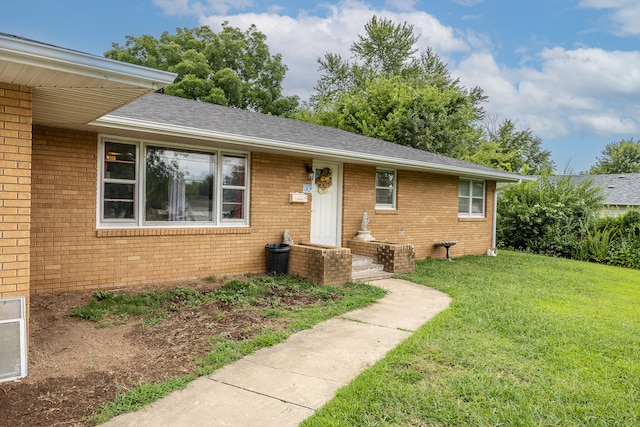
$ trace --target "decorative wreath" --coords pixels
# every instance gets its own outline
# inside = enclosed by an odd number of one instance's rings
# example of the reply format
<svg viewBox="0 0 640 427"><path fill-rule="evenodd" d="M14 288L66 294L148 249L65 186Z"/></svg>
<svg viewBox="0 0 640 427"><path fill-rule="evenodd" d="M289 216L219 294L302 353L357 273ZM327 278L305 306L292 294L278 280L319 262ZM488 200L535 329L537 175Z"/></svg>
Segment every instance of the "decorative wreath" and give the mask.
<svg viewBox="0 0 640 427"><path fill-rule="evenodd" d="M332 172L330 168L326 167L321 170L320 175L316 175L316 179L315 181L318 187L319 193L327 193L328 189L332 184Z"/></svg>

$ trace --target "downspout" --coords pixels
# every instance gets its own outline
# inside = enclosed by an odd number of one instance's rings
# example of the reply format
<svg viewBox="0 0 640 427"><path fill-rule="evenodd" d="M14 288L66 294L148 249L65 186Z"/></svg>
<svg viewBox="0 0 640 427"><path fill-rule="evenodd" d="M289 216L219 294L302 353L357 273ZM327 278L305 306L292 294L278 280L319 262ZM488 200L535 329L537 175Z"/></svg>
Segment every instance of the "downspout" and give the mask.
<svg viewBox="0 0 640 427"><path fill-rule="evenodd" d="M492 234L492 249L497 248L496 234L497 226L497 207L498 193L502 191L506 190L521 184L523 179L519 179L516 183L514 183L498 189L497 182L494 193L493 201L494 207L493 205Z"/></svg>

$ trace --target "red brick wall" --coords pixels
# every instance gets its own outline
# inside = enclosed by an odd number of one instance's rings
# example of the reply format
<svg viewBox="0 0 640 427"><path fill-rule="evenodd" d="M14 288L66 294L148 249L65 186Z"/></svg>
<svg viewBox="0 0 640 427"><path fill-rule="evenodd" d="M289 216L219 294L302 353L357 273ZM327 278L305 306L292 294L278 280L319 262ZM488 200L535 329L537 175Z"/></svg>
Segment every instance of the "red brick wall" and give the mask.
<svg viewBox="0 0 640 427"><path fill-rule="evenodd" d="M496 182L488 181L486 186L485 217L480 219L470 218L458 218L458 185L459 177L411 171L397 171L397 209L392 211L383 210L375 211L375 167L356 165L345 165L344 192L344 204L343 245L355 236L360 227L363 209L367 210L370 221L368 229L377 241L388 241L394 243L411 243L415 246L416 260L431 257L444 258L446 249L433 247L435 242L445 240L455 240L459 243L450 250L453 257L469 254L482 254L491 247L493 212L493 196Z"/></svg>
<svg viewBox="0 0 640 427"><path fill-rule="evenodd" d="M30 256L31 170L32 95L31 88L0 83L0 298L24 296L29 297Z"/></svg>
<svg viewBox="0 0 640 427"><path fill-rule="evenodd" d="M68 291L72 290L126 287L152 284L163 281L212 275L221 276L252 272L259 273L266 271L264 244L271 242L280 242L285 228L289 229L293 237L309 239L310 204L289 204L289 192L301 192L302 184L307 182L304 165L311 160L256 153L251 156L251 228L144 229L96 230L97 134L35 126L34 131L33 175L32 252L32 292Z"/></svg>

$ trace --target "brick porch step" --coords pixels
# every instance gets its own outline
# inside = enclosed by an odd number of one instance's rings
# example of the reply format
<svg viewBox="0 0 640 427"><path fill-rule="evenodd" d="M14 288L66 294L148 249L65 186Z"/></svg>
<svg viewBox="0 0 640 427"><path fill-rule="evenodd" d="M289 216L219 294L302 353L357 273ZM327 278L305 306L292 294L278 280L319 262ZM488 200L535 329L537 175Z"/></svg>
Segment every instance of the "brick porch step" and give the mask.
<svg viewBox="0 0 640 427"><path fill-rule="evenodd" d="M382 265L372 263L374 258L361 255L352 254L352 280L357 281L365 282L382 279L393 277L393 273L385 272Z"/></svg>

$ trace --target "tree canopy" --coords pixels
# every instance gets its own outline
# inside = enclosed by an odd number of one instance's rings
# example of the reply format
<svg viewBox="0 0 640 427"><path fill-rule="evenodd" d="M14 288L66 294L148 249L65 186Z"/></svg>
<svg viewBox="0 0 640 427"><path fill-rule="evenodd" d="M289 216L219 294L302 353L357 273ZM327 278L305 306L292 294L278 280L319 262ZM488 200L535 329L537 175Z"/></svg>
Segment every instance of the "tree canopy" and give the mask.
<svg viewBox="0 0 640 427"><path fill-rule="evenodd" d="M397 24L387 19L380 19L375 16L365 25L365 32L351 45L352 60L345 60L339 54L328 53L318 60L322 74L307 107L297 112L296 118L320 124L327 125L413 147L460 158L474 151L482 133L475 123L483 117L484 111L481 105L486 99L480 88L467 89L462 87L457 79L453 79L437 54L430 49L419 54L415 47L418 37L414 34L412 26L405 23Z"/></svg>
<svg viewBox="0 0 640 427"><path fill-rule="evenodd" d="M589 174L606 174L629 173L640 173L640 141L634 141L632 137L631 139L625 139L607 144L601 153L602 155L598 157L595 165L590 168Z"/></svg>
<svg viewBox="0 0 640 427"><path fill-rule="evenodd" d="M175 34L164 33L157 39L147 34L139 37L127 36L124 46L113 42L111 49L104 54L108 58L177 73L179 75L174 82L163 89L166 94L276 115L282 115L290 112L298 106L298 97L286 97L282 95L282 84L287 68L282 62L281 55L271 55L266 42L266 36L253 25L245 31L230 26L225 21L220 32L216 33L206 26L191 29L185 28L177 29Z"/></svg>
<svg viewBox="0 0 640 427"><path fill-rule="evenodd" d="M537 175L551 172L555 166L552 160L550 151L542 149L542 140L532 134L530 130L517 130L516 126L510 119L505 119L497 130L487 129L486 139L481 142L477 150L466 158L466 160L511 172L528 175Z"/></svg>

